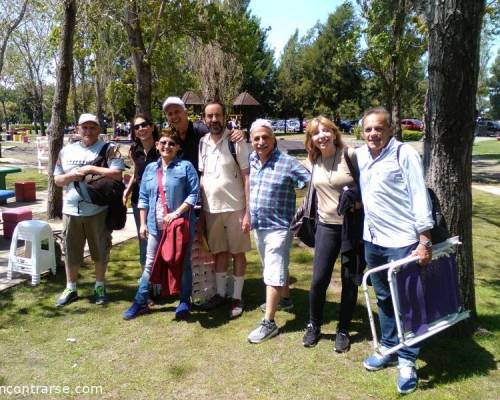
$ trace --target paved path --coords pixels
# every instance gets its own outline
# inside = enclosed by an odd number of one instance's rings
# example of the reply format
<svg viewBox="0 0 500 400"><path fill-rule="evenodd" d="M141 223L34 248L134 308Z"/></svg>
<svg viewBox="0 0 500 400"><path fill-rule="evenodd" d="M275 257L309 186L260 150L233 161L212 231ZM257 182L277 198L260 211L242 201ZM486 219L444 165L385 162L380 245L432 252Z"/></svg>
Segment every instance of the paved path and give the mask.
<svg viewBox="0 0 500 400"><path fill-rule="evenodd" d="M4 239L2 235L0 238L0 291L17 284L31 279L31 276L15 273L12 281L7 280L7 270L10 246L10 239ZM47 208L47 191L37 191L37 200L33 202L21 203L17 203L11 199L6 205L0 206L0 212L10 208L14 208L22 206L31 208L34 215L34 219L38 218L43 219L46 214ZM112 232L112 244L115 245L123 242L129 239L136 237L136 229L131 207L128 210L126 226L121 230ZM62 230L62 220L51 220L49 222L53 230ZM86 258L89 254L88 246L86 246L84 252Z"/></svg>

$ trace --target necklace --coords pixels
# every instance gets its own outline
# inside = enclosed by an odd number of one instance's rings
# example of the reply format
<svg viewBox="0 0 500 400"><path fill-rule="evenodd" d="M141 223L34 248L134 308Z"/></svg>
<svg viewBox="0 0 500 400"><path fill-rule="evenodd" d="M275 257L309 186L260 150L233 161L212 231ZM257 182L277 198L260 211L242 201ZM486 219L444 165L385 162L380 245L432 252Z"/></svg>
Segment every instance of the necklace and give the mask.
<svg viewBox="0 0 500 400"><path fill-rule="evenodd" d="M328 180L328 181L331 186L332 177L334 170L334 165L335 165L338 152L336 151L331 157L323 158L323 156L321 156L321 161L323 168L322 168L325 175ZM327 162L329 162L330 160L331 159L329 167L327 166Z"/></svg>

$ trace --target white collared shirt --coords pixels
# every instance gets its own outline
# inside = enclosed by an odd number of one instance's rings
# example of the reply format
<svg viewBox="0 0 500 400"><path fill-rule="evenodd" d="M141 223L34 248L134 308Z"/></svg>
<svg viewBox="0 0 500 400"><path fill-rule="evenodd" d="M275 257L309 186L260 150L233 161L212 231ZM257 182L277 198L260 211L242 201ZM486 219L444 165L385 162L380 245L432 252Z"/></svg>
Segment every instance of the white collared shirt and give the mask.
<svg viewBox="0 0 500 400"><path fill-rule="evenodd" d="M360 172L360 184L365 215L363 235L363 239L383 247L395 248L408 246L418 241L418 234L433 228L433 222L430 202L425 185L420 158L416 150L408 145L401 146L398 164L397 149L401 143L392 138L377 158L373 158L366 144L356 149L356 153Z"/></svg>

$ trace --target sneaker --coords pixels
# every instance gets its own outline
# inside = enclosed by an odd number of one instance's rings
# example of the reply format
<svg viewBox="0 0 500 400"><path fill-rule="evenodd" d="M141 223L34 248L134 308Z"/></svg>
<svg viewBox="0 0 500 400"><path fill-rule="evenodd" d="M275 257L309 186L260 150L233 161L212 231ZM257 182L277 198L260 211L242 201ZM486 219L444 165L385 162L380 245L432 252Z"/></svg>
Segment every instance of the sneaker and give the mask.
<svg viewBox="0 0 500 400"><path fill-rule="evenodd" d="M278 327L274 321L270 321L263 319L260 325L248 335L248 341L254 344L258 344L277 335L279 331Z"/></svg>
<svg viewBox="0 0 500 400"><path fill-rule="evenodd" d="M190 314L190 303L185 301L181 301L177 307L175 311L175 319L178 320L183 320L187 318Z"/></svg>
<svg viewBox="0 0 500 400"><path fill-rule="evenodd" d="M397 364L397 354L392 354L384 356L375 351L371 356L364 360L363 365L366 369L372 371L376 371L384 368L388 366L392 366Z"/></svg>
<svg viewBox="0 0 500 400"><path fill-rule="evenodd" d="M214 296L204 303L200 305L200 308L204 310L212 310L224 304L226 300L218 294L215 294Z"/></svg>
<svg viewBox="0 0 500 400"><path fill-rule="evenodd" d="M314 347L318 342L321 336L320 329L312 324L313 323L309 323L306 327L306 330L302 340L304 347Z"/></svg>
<svg viewBox="0 0 500 400"><path fill-rule="evenodd" d="M243 310L244 304L242 300L233 298L232 300L231 298L230 313L230 318L234 319L235 318L240 317L243 312Z"/></svg>
<svg viewBox="0 0 500 400"><path fill-rule="evenodd" d="M283 311L290 312L294 307L293 301L289 298L282 298L279 302L277 307L277 311ZM261 311L264 312L266 311L266 303L262 303L260 307Z"/></svg>
<svg viewBox="0 0 500 400"><path fill-rule="evenodd" d="M407 394L412 392L416 390L418 382L418 379L415 367L409 366L399 366L399 376L397 382L397 389L400 394Z"/></svg>
<svg viewBox="0 0 500 400"><path fill-rule="evenodd" d="M148 305L146 304L142 305L135 302L133 302L129 309L123 313L123 319L125 320L129 320L141 315L148 313L150 311Z"/></svg>
<svg viewBox="0 0 500 400"><path fill-rule="evenodd" d="M94 289L95 298L95 304L98 305L103 305L107 303L108 302L108 298L106 294L106 291L104 286L99 286Z"/></svg>
<svg viewBox="0 0 500 400"><path fill-rule="evenodd" d="M73 290L66 288L56 301L56 307L62 307L78 299L78 294L76 290Z"/></svg>
<svg viewBox="0 0 500 400"><path fill-rule="evenodd" d="M342 353L346 352L350 350L350 338L349 333L343 330L337 330L336 334L334 347L334 351L338 353Z"/></svg>

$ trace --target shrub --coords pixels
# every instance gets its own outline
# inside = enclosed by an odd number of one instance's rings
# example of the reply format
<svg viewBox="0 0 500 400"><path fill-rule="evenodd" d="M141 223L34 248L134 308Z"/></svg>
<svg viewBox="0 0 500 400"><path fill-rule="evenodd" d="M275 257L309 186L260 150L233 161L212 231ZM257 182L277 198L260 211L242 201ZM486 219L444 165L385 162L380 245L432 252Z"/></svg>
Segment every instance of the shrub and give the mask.
<svg viewBox="0 0 500 400"><path fill-rule="evenodd" d="M423 133L419 131L415 131L403 130L403 141L418 141L422 138L423 134Z"/></svg>
<svg viewBox="0 0 500 400"><path fill-rule="evenodd" d="M361 139L362 128L361 127L359 124L356 124L352 129L351 133L354 135L355 135L356 139L359 140Z"/></svg>

